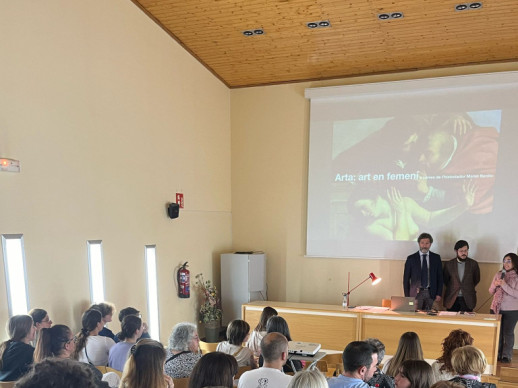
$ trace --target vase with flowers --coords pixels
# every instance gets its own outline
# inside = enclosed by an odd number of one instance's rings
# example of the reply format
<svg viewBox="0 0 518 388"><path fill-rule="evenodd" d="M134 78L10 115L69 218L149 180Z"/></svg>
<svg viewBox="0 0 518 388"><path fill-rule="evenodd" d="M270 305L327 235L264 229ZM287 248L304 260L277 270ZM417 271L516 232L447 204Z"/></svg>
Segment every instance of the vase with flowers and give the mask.
<svg viewBox="0 0 518 388"><path fill-rule="evenodd" d="M204 324L205 328L206 342L218 342L220 328L222 315L221 301L218 295L217 287L209 280L204 280L203 274L196 275L196 285L199 290L201 298L200 312L199 313L200 322Z"/></svg>

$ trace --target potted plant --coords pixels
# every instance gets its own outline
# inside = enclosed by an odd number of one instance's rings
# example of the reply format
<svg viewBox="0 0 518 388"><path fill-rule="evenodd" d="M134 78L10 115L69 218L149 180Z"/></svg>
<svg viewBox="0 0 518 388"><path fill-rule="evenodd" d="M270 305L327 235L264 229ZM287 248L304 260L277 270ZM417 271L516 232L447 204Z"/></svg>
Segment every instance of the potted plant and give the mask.
<svg viewBox="0 0 518 388"><path fill-rule="evenodd" d="M209 280L204 280L203 274L196 275L196 285L200 292L201 296L201 303L199 315L200 322L204 324L206 339L207 342L218 342L222 315L221 302L218 293L217 287Z"/></svg>

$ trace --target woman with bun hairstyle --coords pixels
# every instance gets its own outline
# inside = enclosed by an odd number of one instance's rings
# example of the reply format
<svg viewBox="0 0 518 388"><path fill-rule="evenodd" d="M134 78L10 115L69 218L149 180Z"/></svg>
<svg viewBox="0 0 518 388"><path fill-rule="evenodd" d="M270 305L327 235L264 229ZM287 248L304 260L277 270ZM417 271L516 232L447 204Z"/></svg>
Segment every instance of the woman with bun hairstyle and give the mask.
<svg viewBox="0 0 518 388"><path fill-rule="evenodd" d="M34 340L36 330L31 315L15 315L9 319L6 328L10 339L0 344L0 381L15 381L28 372L33 361L34 348L29 343Z"/></svg>
<svg viewBox="0 0 518 388"><path fill-rule="evenodd" d="M501 315L501 326L498 351L498 360L504 363L510 363L512 358L514 345L514 332L518 319L518 276L517 272L518 266L518 256L514 253L507 253L503 259L503 268L495 274L489 290L490 293L494 295L491 307L491 313Z"/></svg>
<svg viewBox="0 0 518 388"><path fill-rule="evenodd" d="M110 348L114 346L115 342L110 338L98 335L104 325L101 314L98 310L90 309L85 312L82 317L82 329L77 335L77 339L76 348L74 352L74 358L82 362L89 363L95 366L104 366L108 365L108 357Z"/></svg>

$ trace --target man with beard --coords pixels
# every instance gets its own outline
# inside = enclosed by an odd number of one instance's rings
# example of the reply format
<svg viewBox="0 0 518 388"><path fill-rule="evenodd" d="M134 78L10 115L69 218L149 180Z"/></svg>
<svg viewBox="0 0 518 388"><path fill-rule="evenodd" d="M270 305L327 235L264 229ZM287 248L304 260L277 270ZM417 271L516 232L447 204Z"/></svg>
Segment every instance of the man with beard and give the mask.
<svg viewBox="0 0 518 388"><path fill-rule="evenodd" d="M404 269L403 283L404 287L404 293L406 297L416 297L417 309L422 310L428 310L432 309L434 301L440 302L443 289L443 276L441 259L440 255L430 251L433 240L432 236L427 233L421 233L417 240L420 250L407 257Z"/></svg>
<svg viewBox="0 0 518 388"><path fill-rule="evenodd" d="M457 257L445 263L443 276L446 289L444 299L444 306L450 311L466 311L471 312L475 308L477 300L475 288L480 280L480 271L478 263L473 259L468 257L469 245L467 241L459 240L454 247Z"/></svg>

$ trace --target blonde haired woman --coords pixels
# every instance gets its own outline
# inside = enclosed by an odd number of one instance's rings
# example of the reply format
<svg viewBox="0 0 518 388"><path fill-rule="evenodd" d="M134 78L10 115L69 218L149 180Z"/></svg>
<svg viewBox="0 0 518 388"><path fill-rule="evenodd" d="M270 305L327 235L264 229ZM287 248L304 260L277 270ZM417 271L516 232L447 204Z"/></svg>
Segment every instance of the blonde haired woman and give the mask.
<svg viewBox="0 0 518 388"><path fill-rule="evenodd" d="M327 380L324 376L319 370L315 368L310 369L297 372L291 380L287 388L328 388Z"/></svg>
<svg viewBox="0 0 518 388"><path fill-rule="evenodd" d="M474 346L468 345L455 349L452 354L452 365L457 376L448 381L459 383L468 388L496 388L496 384L484 383L480 382L480 376L485 370L487 365L487 361L483 352Z"/></svg>
<svg viewBox="0 0 518 388"><path fill-rule="evenodd" d="M131 349L129 358L125 364L121 380L120 388L174 388L174 384L172 378L164 374L164 364L166 356L166 352L162 344L157 341L149 339L142 339L135 345Z"/></svg>

